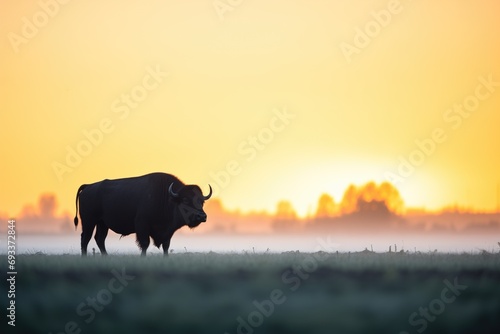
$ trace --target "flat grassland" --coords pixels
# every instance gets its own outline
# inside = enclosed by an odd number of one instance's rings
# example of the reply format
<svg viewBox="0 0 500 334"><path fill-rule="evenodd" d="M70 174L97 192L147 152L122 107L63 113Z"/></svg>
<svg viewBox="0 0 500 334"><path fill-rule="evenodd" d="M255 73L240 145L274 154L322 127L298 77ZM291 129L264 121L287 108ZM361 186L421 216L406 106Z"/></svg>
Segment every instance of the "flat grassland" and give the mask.
<svg viewBox="0 0 500 334"><path fill-rule="evenodd" d="M17 276L15 286L16 328L7 325L8 318L2 319L2 333L218 333L429 333L499 333L500 324L500 254L377 253L307 253L221 254L209 253L172 254L168 257L127 255L93 256L27 254L16 257ZM6 297L2 295L1 306L4 312L8 306ZM0 258L3 267L8 261L3 254Z"/></svg>

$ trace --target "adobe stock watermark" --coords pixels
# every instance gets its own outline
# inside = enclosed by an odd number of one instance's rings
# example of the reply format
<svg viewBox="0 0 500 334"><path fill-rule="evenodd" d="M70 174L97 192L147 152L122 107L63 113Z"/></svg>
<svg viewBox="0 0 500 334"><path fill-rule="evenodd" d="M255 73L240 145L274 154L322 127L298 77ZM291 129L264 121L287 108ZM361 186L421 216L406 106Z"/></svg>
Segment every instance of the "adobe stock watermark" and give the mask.
<svg viewBox="0 0 500 334"><path fill-rule="evenodd" d="M446 309L446 306L454 302L468 286L459 284L457 277L455 277L453 283L446 279L443 282L445 286L442 290L439 298L434 299L425 307L419 307L418 311L411 313L408 320L410 326L415 327L416 332L421 333L425 331L430 323L434 322L440 314L441 315ZM402 331L398 334L408 334L410 332Z"/></svg>
<svg viewBox="0 0 500 334"><path fill-rule="evenodd" d="M404 7L399 0L390 0L387 4L385 9L370 12L371 19L361 27L357 26L354 28L355 34L351 43L345 42L340 42L339 47L348 64L352 63L352 57L361 53L361 51L370 45L373 39L377 38L384 29L389 26L395 16L401 13Z"/></svg>
<svg viewBox="0 0 500 334"><path fill-rule="evenodd" d="M213 182L211 182L214 186L213 194L218 195L221 190L226 188L230 183L232 178L242 173L244 164L249 163L256 159L259 153L274 141L276 134L281 133L291 122L297 115L290 113L286 107L272 109L273 116L269 119L268 126L262 128L255 134L249 136L237 145L237 151L239 158L228 161L223 169L218 171L211 171L209 175Z"/></svg>
<svg viewBox="0 0 500 334"><path fill-rule="evenodd" d="M396 185L400 185L415 172L416 168L423 165L427 159L437 151L438 146L444 143L448 137L446 128L441 127L435 127L428 136L422 139L416 139L414 142L416 148L406 155L402 155L398 156L399 163L395 171L388 171L384 173L384 178L388 181ZM460 128L464 120L469 118L474 112L478 110L482 102L490 98L496 91L496 87L500 86L500 82L494 81L492 73L487 76L482 76L478 77L478 83L473 93L463 98L462 102L453 104L454 105L443 112L442 117L445 124L450 126L452 130L456 130Z"/></svg>
<svg viewBox="0 0 500 334"><path fill-rule="evenodd" d="M217 14L220 20L224 20L227 12L231 12L233 11L240 6L245 1L243 0L214 0L212 3L213 7Z"/></svg>
<svg viewBox="0 0 500 334"><path fill-rule="evenodd" d="M95 296L88 297L77 306L75 312L85 324L90 324L96 317L96 312L102 312L106 306L112 302L113 296L122 292L135 277L126 273L123 267L120 272L114 269L110 272L114 275L108 282L107 287L98 291ZM56 334L79 334L83 331L81 325L76 321L71 320L64 325L64 329L55 333ZM53 334L51 331L49 334Z"/></svg>
<svg viewBox="0 0 500 334"><path fill-rule="evenodd" d="M294 292L298 290L304 281L306 281L318 268L320 263L324 261L337 249L338 245L331 240L330 235L325 239L321 238L317 238L318 245L315 248L315 253L310 253L298 263L293 265L291 269L285 270L281 275L281 281L288 288L284 290L277 288L270 291L269 298L260 301L256 300L252 301L253 309L247 316L239 316L235 319L237 323L236 328L236 334L252 334L258 327L262 326L265 320L273 315L277 307L287 301L287 292ZM223 334L229 334L227 331Z"/></svg>
<svg viewBox="0 0 500 334"><path fill-rule="evenodd" d="M84 158L89 156L93 150L102 144L106 135L110 134L114 131L117 120L110 117L104 117L92 128L82 130L82 138L73 146L67 145L65 158L62 162L55 160L50 164L59 182L62 182L65 175L72 172L82 163ZM158 88L163 82L168 73L163 71L158 64L154 67L149 65L140 83L132 87L129 92L123 93L111 102L111 111L117 119L122 121L129 117L131 111L138 108L143 101L148 97L150 93Z"/></svg>
<svg viewBox="0 0 500 334"><path fill-rule="evenodd" d="M24 45L37 36L40 30L44 28L59 12L62 6L67 4L72 0L40 0L38 3L39 9L30 17L23 16L21 19L21 24L20 33L9 32L7 36L11 46L15 53L19 53L21 45Z"/></svg>

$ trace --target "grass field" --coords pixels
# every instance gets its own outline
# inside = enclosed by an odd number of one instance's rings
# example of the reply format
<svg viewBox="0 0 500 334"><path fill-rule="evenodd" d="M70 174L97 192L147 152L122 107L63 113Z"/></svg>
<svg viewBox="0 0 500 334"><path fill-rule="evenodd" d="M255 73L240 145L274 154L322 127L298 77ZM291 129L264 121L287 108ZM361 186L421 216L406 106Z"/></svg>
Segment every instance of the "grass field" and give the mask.
<svg viewBox="0 0 500 334"><path fill-rule="evenodd" d="M233 254L195 253L173 254L166 258L161 256L113 255L103 258L99 256L84 258L73 255L18 255L16 265L16 328L9 326L4 316L1 333L248 333L498 333L500 326L500 254L473 254L345 253L303 253L291 252L279 254ZM2 295L1 306L5 313L7 299ZM0 259L2 265L8 262L4 254Z"/></svg>

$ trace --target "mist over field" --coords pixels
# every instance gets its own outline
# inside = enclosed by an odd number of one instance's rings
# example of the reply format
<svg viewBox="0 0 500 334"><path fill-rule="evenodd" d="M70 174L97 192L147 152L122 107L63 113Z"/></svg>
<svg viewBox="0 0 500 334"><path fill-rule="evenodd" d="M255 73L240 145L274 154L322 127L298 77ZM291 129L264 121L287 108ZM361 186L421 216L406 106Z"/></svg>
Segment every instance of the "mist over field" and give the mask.
<svg viewBox="0 0 500 334"><path fill-rule="evenodd" d="M328 236L335 245L334 251L345 253L362 251L366 249L379 253L389 252L389 246L392 252L429 253L436 251L442 253L480 253L485 251L494 253L500 251L498 244L499 235L478 235L474 236L460 235L455 236L443 235L370 235L362 234L358 235L332 234L280 235L237 235L217 234L201 235L188 232L178 233L172 239L170 251L175 254L190 252L245 253L278 253L290 251L313 252L317 250L319 246L317 239ZM23 254L34 254L38 252L48 254L80 254L80 232L73 235L18 235L18 253ZM111 255L129 254L139 256L140 252L133 235L122 238L114 233L110 233L107 239L106 244L108 251ZM93 239L89 244L89 252L92 253L92 248L100 256L99 250ZM148 254L162 254L161 250L151 246L148 250ZM6 247L2 246L0 253L5 255Z"/></svg>

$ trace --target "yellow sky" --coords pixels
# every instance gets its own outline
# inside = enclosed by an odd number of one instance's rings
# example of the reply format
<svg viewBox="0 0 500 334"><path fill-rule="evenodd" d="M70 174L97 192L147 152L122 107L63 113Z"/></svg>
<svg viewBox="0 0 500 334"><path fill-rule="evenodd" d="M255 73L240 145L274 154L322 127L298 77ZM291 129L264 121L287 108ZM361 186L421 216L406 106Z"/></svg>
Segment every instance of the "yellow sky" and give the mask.
<svg viewBox="0 0 500 334"><path fill-rule="evenodd" d="M302 215L313 209L320 194L328 191L338 202L348 185L394 178L407 206L434 208L456 203L486 210L496 209L496 189L500 179L500 84L500 26L498 1L294 1L277 0L227 1L79 1L2 1L0 13L0 110L2 171L0 175L0 212L16 215L25 203L34 202L41 192L56 192L61 208L73 211L75 193L80 184L159 171L171 172L188 183L211 184L228 208L273 210L279 199L289 199Z"/></svg>

